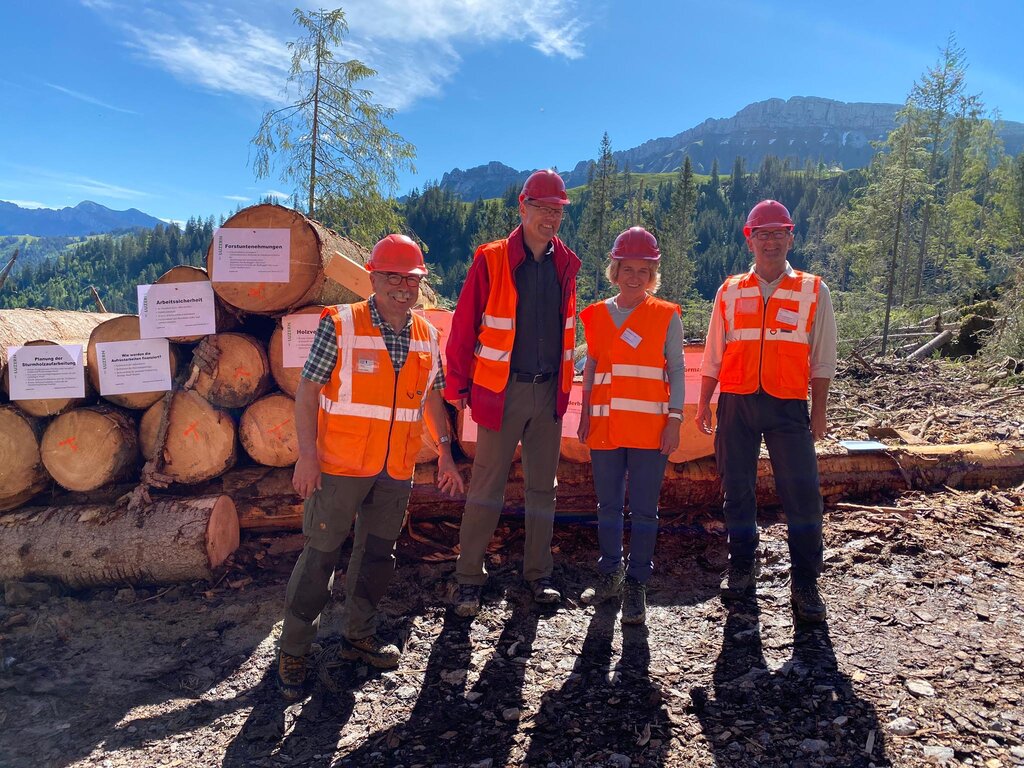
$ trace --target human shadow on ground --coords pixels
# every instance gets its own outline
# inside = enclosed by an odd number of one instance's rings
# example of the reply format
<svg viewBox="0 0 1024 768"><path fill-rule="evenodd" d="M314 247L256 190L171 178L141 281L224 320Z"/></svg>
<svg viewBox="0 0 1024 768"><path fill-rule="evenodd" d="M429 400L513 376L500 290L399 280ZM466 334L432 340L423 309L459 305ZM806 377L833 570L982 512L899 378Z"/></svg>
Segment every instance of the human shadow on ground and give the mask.
<svg viewBox="0 0 1024 768"><path fill-rule="evenodd" d="M718 767L801 768L828 765L861 768L890 766L874 706L856 694L850 679L839 670L827 624L795 624L791 658L773 671L765 659L760 631L760 613L755 597L730 605L723 631L723 645L715 664L712 693L699 686L691 691L692 703Z"/></svg>

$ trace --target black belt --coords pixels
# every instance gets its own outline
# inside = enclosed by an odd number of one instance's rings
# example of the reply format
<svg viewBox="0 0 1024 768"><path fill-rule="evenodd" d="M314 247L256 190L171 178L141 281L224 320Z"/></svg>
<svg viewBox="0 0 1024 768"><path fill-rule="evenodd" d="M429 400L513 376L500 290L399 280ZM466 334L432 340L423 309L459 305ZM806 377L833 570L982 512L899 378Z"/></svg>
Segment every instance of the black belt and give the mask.
<svg viewBox="0 0 1024 768"><path fill-rule="evenodd" d="M538 384L543 383L551 379L553 375L551 372L534 374L519 372L514 372L512 375L516 381L521 382Z"/></svg>

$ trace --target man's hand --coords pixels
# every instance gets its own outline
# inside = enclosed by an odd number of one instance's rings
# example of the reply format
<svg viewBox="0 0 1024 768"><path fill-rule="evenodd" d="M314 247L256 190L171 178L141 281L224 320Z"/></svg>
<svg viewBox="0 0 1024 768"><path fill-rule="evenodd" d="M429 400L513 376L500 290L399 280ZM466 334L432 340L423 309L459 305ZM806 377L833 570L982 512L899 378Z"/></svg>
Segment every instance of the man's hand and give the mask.
<svg viewBox="0 0 1024 768"><path fill-rule="evenodd" d="M712 415L710 403L701 402L698 405L695 417L695 422L699 430L705 434L712 435Z"/></svg>
<svg viewBox="0 0 1024 768"><path fill-rule="evenodd" d="M314 454L301 454L293 470L293 486L297 494L304 500L308 498L316 491L321 489L322 485L321 474L318 457Z"/></svg>
<svg viewBox="0 0 1024 768"><path fill-rule="evenodd" d="M440 490L452 497L465 492L465 485L463 479L456 466L450 454L446 451L438 455L438 460L437 485Z"/></svg>
<svg viewBox="0 0 1024 768"><path fill-rule="evenodd" d="M660 443L660 453L667 456L675 452L679 445L681 421L673 418L669 418L662 432Z"/></svg>
<svg viewBox="0 0 1024 768"><path fill-rule="evenodd" d="M581 414L577 434L579 441L585 443L589 434L590 428L590 416L588 412L589 409L585 409Z"/></svg>
<svg viewBox="0 0 1024 768"><path fill-rule="evenodd" d="M812 406L810 416L810 429L813 435L815 441L820 441L827 435L828 431L826 412L824 406L817 408Z"/></svg>

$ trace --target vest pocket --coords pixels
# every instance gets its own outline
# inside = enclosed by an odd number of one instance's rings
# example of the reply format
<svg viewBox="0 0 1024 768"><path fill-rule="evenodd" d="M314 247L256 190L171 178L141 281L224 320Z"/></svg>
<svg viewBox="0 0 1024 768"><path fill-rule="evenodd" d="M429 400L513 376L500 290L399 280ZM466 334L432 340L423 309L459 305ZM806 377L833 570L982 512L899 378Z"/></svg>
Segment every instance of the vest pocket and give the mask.
<svg viewBox="0 0 1024 768"><path fill-rule="evenodd" d="M739 342L727 346L724 353L719 373L719 382L723 385L739 385L743 383L743 357L741 351L738 347L743 343Z"/></svg>
<svg viewBox="0 0 1024 768"><path fill-rule="evenodd" d="M362 471L367 448L370 420L361 418L337 416L327 419L326 432L322 440L322 461L339 469L354 472Z"/></svg>
<svg viewBox="0 0 1024 768"><path fill-rule="evenodd" d="M776 368L779 385L787 389L806 389L809 381L809 359L807 347L802 345L796 347L783 343L779 343L777 353L777 363Z"/></svg>

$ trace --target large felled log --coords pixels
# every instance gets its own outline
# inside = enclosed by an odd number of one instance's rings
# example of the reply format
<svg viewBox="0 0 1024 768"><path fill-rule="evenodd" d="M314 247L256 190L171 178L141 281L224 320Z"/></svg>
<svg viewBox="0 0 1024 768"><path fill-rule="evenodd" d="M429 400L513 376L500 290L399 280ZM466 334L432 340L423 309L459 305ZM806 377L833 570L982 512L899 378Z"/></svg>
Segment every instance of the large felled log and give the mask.
<svg viewBox="0 0 1024 768"><path fill-rule="evenodd" d="M0 518L0 580L35 579L54 579L74 587L114 584L154 584L207 579L239 545L239 530L236 512L230 497L224 495L182 499L161 499L135 513L128 512L126 506L107 505L37 508L27 508Z"/></svg>
<svg viewBox="0 0 1024 768"><path fill-rule="evenodd" d="M177 283L208 282L210 279L205 269L186 265L180 265L170 269L158 278L154 283L163 285ZM215 326L218 333L225 332L237 326L238 319L235 313L229 311L223 301L215 296ZM198 341L207 334L168 337L169 341L177 343L193 343Z"/></svg>
<svg viewBox="0 0 1024 768"><path fill-rule="evenodd" d="M25 415L13 406L0 406L0 512L16 508L50 486L51 480L41 460L39 443L42 428L38 421Z"/></svg>
<svg viewBox="0 0 1024 768"><path fill-rule="evenodd" d="M170 403L161 472L169 476L173 481L185 484L200 483L220 475L234 465L237 458L236 426L230 414L217 409L197 393L189 390L174 392ZM143 455L148 460L154 459L158 450L157 441L164 412L164 404L162 400L150 408L142 417L139 434Z"/></svg>
<svg viewBox="0 0 1024 768"><path fill-rule="evenodd" d="M266 391L270 380L270 367L264 347L254 336L238 333L219 333L208 338L216 347L219 353L213 374L200 370L193 386L196 391L215 406L226 408L241 408L250 404Z"/></svg>
<svg viewBox="0 0 1024 768"><path fill-rule="evenodd" d="M271 336L267 351L271 374L280 389L291 397L295 397L303 366L285 367L284 362L284 332L281 321L279 319ZM311 305L294 310L291 314L315 315L319 316L325 308L321 305Z"/></svg>
<svg viewBox="0 0 1024 768"><path fill-rule="evenodd" d="M41 458L46 469L59 485L71 491L89 491L131 476L138 466L139 449L135 422L123 412L109 406L102 405L75 409L55 418L47 427L40 445Z"/></svg>
<svg viewBox="0 0 1024 768"><path fill-rule="evenodd" d="M283 393L275 393L260 399L248 406L242 415L239 424L239 438L243 447L252 459L260 464L276 467L286 467L294 464L298 458L298 440L295 425L295 404L293 399Z"/></svg>
<svg viewBox="0 0 1024 768"><path fill-rule="evenodd" d="M89 337L87 352L87 372L93 387L106 400L121 407L138 410L146 409L162 397L164 390L148 392L124 394L102 394L100 386L100 369L96 345L100 343L130 341L137 341L141 339L139 319L137 315L123 315L106 321L96 326ZM172 379L177 369L178 355L175 346L169 343L169 356L170 374Z"/></svg>
<svg viewBox="0 0 1024 768"><path fill-rule="evenodd" d="M85 374L84 387L84 398L44 398L22 399L14 401L19 408L29 416L43 418L55 416L82 405L95 398L95 393L87 376ZM10 395L10 372L9 368L2 373L2 385L4 393ZM47 340L34 340L25 342L23 346L53 346L59 343ZM80 343L85 346L87 340Z"/></svg>

